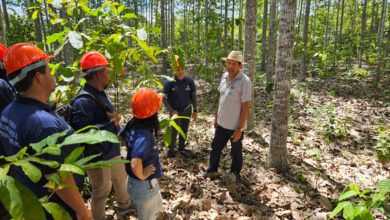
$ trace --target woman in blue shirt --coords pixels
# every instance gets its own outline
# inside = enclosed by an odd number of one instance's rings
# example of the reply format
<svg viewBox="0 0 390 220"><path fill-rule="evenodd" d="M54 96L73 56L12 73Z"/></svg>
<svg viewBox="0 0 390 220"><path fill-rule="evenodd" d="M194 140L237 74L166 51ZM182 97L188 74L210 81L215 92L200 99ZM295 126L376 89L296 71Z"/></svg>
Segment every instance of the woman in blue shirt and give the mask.
<svg viewBox="0 0 390 220"><path fill-rule="evenodd" d="M126 165L126 171L129 175L128 180L128 192L137 211L139 220L149 220L156 219L162 208L162 199L159 185L157 179L162 176L162 170L157 146L156 146L154 137L158 132L159 125L158 114L162 101L162 97L155 92L147 88L142 88L135 93L132 99L132 107L133 117L120 132L120 136L125 141L127 148L127 159L131 163Z"/></svg>

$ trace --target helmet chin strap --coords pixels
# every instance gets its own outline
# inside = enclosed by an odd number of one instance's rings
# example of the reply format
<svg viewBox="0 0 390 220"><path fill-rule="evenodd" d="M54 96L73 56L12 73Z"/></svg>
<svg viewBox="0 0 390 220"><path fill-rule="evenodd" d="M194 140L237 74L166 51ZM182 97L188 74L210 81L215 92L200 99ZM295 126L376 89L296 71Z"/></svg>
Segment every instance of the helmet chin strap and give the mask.
<svg viewBox="0 0 390 220"><path fill-rule="evenodd" d="M45 65L45 61L43 60L42 60L41 61L34 63L23 68L20 73L13 78L9 80L10 84L13 86L22 80L26 77L28 72L32 70Z"/></svg>

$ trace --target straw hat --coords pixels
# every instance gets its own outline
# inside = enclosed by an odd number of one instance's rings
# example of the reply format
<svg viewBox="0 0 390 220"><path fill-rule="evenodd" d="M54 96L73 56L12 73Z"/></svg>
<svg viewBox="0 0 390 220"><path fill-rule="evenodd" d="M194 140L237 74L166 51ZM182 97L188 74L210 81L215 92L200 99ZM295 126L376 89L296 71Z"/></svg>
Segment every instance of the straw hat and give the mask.
<svg viewBox="0 0 390 220"><path fill-rule="evenodd" d="M241 63L242 64L246 64L243 59L243 57L241 51L231 51L228 56L229 57L224 57L221 59L225 61L228 60L233 60Z"/></svg>

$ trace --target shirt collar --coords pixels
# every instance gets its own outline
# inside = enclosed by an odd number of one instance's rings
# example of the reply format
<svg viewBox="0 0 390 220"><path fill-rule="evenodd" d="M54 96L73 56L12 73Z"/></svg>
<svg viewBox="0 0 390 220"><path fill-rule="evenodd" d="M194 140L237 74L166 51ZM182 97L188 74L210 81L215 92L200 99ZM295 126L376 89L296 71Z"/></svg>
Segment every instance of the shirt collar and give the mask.
<svg viewBox="0 0 390 220"><path fill-rule="evenodd" d="M50 105L43 103L35 99L30 98L17 95L16 98L16 102L17 102L21 103L35 106L39 108L47 111L51 111L52 109Z"/></svg>
<svg viewBox="0 0 390 220"><path fill-rule="evenodd" d="M105 93L104 91L100 91L97 89L93 87L88 84L85 84L84 88L82 89L90 93L95 94L105 94Z"/></svg>
<svg viewBox="0 0 390 220"><path fill-rule="evenodd" d="M231 82L236 81L234 80L241 79L243 77L243 73L240 71ZM226 72L227 73L225 77L226 81L229 82L229 74L230 73Z"/></svg>

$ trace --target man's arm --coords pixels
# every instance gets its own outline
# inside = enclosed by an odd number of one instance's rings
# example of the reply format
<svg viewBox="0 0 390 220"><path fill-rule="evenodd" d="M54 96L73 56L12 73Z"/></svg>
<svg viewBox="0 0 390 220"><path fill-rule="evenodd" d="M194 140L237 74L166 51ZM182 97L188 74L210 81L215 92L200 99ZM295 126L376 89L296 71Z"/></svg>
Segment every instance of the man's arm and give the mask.
<svg viewBox="0 0 390 220"><path fill-rule="evenodd" d="M77 187L74 180L73 175L69 174L64 177L59 178L61 179L64 178L61 183L66 185L66 187L62 189L56 191L56 194L70 207L75 211L78 220L92 220L92 215L90 210L85 206L83 198L82 198L80 193L77 189Z"/></svg>
<svg viewBox="0 0 390 220"><path fill-rule="evenodd" d="M231 136L233 142L237 142L241 137L242 133L241 129L244 128L245 124L246 121L248 116L250 105L250 101L248 101L241 104L241 110L239 122L239 126L238 127L233 134L232 137Z"/></svg>

